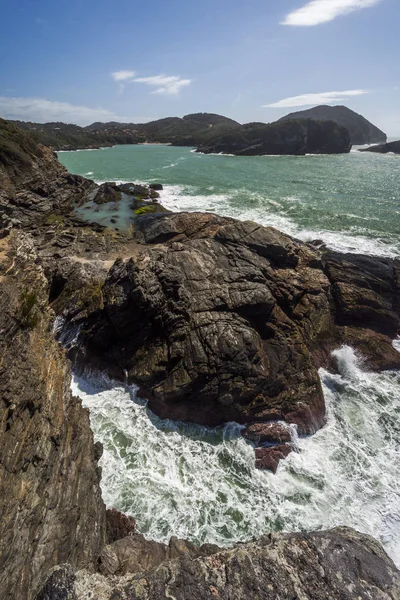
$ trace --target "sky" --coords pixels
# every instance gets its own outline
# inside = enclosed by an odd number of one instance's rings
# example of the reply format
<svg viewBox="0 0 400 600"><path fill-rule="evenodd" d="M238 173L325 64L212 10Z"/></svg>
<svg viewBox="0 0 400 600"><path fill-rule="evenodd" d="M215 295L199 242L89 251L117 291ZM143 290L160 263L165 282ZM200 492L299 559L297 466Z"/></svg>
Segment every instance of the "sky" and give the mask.
<svg viewBox="0 0 400 600"><path fill-rule="evenodd" d="M343 104L362 114L392 137L400 136L400 65L398 43L400 16L400 0L148 0L144 2L136 0L2 0L0 27L0 117L40 122L61 121L83 125L98 121L142 122L170 116L180 116L196 112L219 113L242 122L258 121L271 122L290 112L305 109L318 104Z"/></svg>

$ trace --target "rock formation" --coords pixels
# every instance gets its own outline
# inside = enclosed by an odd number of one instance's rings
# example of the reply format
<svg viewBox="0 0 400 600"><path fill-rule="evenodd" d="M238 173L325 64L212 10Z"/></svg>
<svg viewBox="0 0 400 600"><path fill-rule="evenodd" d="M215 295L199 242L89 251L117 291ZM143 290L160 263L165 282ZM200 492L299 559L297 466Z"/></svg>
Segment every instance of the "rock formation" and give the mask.
<svg viewBox="0 0 400 600"><path fill-rule="evenodd" d="M352 145L361 145L375 143L385 143L387 138L386 134L366 119L361 115L344 106L334 106L322 105L305 110L291 113L279 120L279 122L288 120L307 119L312 119L320 121L333 121L339 125L345 127L349 132Z"/></svg>
<svg viewBox="0 0 400 600"><path fill-rule="evenodd" d="M400 154L400 141L390 142L390 143L372 146L358 150L361 152L369 152L385 154L389 153Z"/></svg>
<svg viewBox="0 0 400 600"><path fill-rule="evenodd" d="M181 214L138 217L134 236L81 221L70 212L97 189L93 182L67 174L50 150L36 145L29 136L0 120L0 331L0 600L122 600L166 598L283 598L398 600L400 593L399 573L377 542L348 528L310 534L276 534L225 550L207 544L199 548L173 537L168 545L148 541L135 531L135 518L105 508L101 497L99 460L102 448L93 442L88 413L70 391L71 368L65 350L53 339L57 313L69 325L85 325L82 343L88 352L86 364L77 348L70 350L78 365L110 363L110 371L118 377L124 367L132 380L139 381L158 411L217 423L233 416L249 423L245 435L251 443L276 445L256 448L256 462L272 470L291 449L284 418L304 432L311 432L324 423L324 407L316 367L328 363L331 349L346 341L359 348L375 368L399 367L399 359L390 342L399 328L399 262L319 251L268 228L209 215Z"/></svg>
<svg viewBox="0 0 400 600"><path fill-rule="evenodd" d="M338 528L330 531L307 534L275 534L264 536L258 541L219 551L210 549L202 556L193 556L189 549L181 548L175 552L176 559L163 562L148 571L126 575L126 567L122 567L119 577L111 578L82 571L75 573L67 564L54 569L36 600L118 600L153 600L165 598L207 600L242 600L247 599L278 600L397 600L400 596L400 573L376 541L346 528ZM114 557L112 570L120 564L118 556L123 554L119 547L114 552L108 551L110 557ZM159 562L163 554L162 550L155 562ZM132 572L136 571L134 562Z"/></svg>
<svg viewBox="0 0 400 600"><path fill-rule="evenodd" d="M88 315L80 341L85 363L107 371L118 380L127 378L141 387L140 394L150 400L150 408L161 416L213 426L231 420L247 423L283 420L297 424L300 434L312 434L324 424L325 408L317 368L329 364L330 351L341 344L349 343L360 349L373 369L400 367L400 356L390 344L399 329L400 262L391 260L320 251L267 227L208 214L182 213L144 217L137 220L136 235L144 246L135 259L116 260L102 286L103 308ZM56 300L57 309L67 321L74 310L70 288Z"/></svg>
<svg viewBox="0 0 400 600"><path fill-rule="evenodd" d="M281 121L267 125L262 123L251 123L224 131L212 131L197 149L198 152L232 154L240 156L275 155L335 154L350 152L351 146L350 136L347 129L331 121L319 121L308 119Z"/></svg>

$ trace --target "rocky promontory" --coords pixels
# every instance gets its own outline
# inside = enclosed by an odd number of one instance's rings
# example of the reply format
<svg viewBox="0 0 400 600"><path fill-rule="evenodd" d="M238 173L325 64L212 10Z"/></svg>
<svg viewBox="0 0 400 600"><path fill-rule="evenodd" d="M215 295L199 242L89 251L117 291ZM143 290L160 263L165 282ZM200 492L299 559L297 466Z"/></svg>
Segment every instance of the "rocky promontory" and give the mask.
<svg viewBox="0 0 400 600"><path fill-rule="evenodd" d="M369 152L385 154L389 153L400 154L400 141L391 142L386 144L382 144L368 147L369 148L365 148L358 150L361 152Z"/></svg>
<svg viewBox="0 0 400 600"><path fill-rule="evenodd" d="M299 120L281 121L271 124L253 123L231 128L225 131L211 131L207 137L197 149L198 152L231 154L239 156L282 155L329 154L348 153L351 149L350 135L347 129L331 121L322 122L309 119L297 119Z"/></svg>
<svg viewBox="0 0 400 600"><path fill-rule="evenodd" d="M324 424L325 412L317 368L331 365L330 351L346 342L359 349L372 369L400 368L399 354L390 345L399 328L399 261L335 253L304 244L267 227L208 214L139 214L129 230L123 232L78 218L74 212L96 194L109 205L128 192L112 185L100 189L91 181L66 173L52 152L6 122L0 120L0 509L0 599L5 600L123 600L167 598L201 598L326 599L397 600L400 596L399 572L377 542L348 528L315 533L273 534L225 550L212 545L197 546L172 537L168 545L148 540L135 531L135 517L106 510L100 493L102 445L94 444L88 413L71 393L71 357L77 369L88 367L105 369L116 378L137 382L158 413L208 423L234 418L248 425L245 434L249 444L260 445L256 459L273 470L276 460L292 451L285 422L297 424L299 431L308 434ZM65 350L54 337L73 326L82 336Z"/></svg>

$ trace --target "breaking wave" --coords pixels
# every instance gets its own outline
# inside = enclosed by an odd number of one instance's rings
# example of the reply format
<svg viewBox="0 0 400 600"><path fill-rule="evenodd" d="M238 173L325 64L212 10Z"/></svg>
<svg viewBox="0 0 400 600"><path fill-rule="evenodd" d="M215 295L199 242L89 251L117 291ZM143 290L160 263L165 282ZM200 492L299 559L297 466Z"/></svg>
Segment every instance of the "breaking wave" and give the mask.
<svg viewBox="0 0 400 600"><path fill-rule="evenodd" d="M89 409L95 438L104 444L102 486L105 503L135 516L140 531L150 538L166 542L172 534L199 543L207 542L225 545L254 538L271 531L315 530L340 525L352 526L379 539L393 559L400 565L400 378L399 372L369 373L363 369L362 361L350 347L343 347L334 352L338 367L338 374L320 371L327 406L328 424L313 436L298 439L298 450L281 462L276 476L255 469L253 447L240 436L241 426L232 423L214 429L160 419L149 411L145 402L136 397L136 387L125 387L98 377L74 378L72 388Z"/></svg>

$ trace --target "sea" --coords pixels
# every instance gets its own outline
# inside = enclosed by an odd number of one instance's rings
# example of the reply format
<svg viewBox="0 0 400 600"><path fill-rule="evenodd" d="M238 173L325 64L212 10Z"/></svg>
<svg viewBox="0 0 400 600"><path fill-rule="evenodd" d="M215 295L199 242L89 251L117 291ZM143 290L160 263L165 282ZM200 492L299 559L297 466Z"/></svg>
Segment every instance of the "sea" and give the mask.
<svg viewBox="0 0 400 600"><path fill-rule="evenodd" d="M159 419L137 395L136 386L126 386L99 375L74 376L72 388L90 410L94 438L104 444L102 490L106 504L136 517L138 529L150 539L167 542L173 534L199 544L207 542L225 546L257 538L264 533L279 531L308 531L348 525L377 538L400 567L400 372L390 371L377 374L366 371L362 358L346 345L333 351L338 368L335 374L319 370L327 407L327 425L312 437L298 437L293 427L294 452L281 462L276 475L255 469L253 447L241 437L241 427L233 422L217 429ZM343 155L242 157L198 154L191 149L156 145L142 145L59 153L59 159L70 171L101 182L108 181L163 184L160 202L172 211L204 211L271 225L303 241L320 240L338 251L400 258L400 156L353 152ZM110 214L93 212L93 206L85 207L87 218L109 224ZM132 215L123 205L117 220L119 227L129 227ZM393 343L400 352L400 339Z"/></svg>

